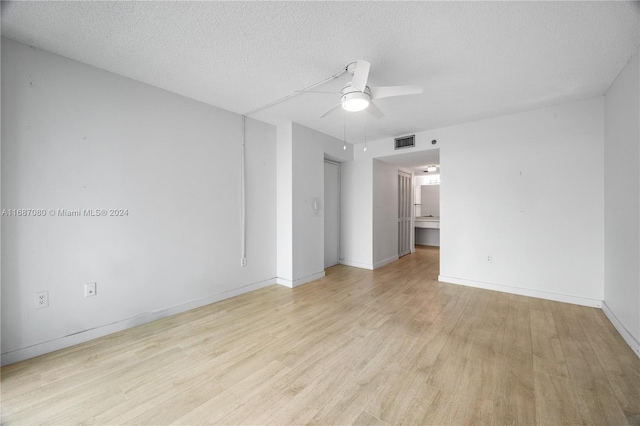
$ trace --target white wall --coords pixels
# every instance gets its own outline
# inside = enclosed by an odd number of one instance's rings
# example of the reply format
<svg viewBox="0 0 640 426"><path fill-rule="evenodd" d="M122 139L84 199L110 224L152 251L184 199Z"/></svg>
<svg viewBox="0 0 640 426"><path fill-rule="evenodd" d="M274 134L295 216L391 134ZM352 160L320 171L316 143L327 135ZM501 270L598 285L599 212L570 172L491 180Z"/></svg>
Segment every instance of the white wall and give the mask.
<svg viewBox="0 0 640 426"><path fill-rule="evenodd" d="M630 345L640 356L640 147L640 54L636 53L629 61L607 92L605 98L605 144L604 157L605 179L605 216L604 263L605 271L604 290L605 312Z"/></svg>
<svg viewBox="0 0 640 426"><path fill-rule="evenodd" d="M398 193L397 182L399 170L410 171L373 158L389 155L384 148L375 145L364 152L361 145L354 148L355 161L343 164L342 198L343 212L343 259L341 263L366 269L376 269L398 258L398 206Z"/></svg>
<svg viewBox="0 0 640 426"><path fill-rule="evenodd" d="M277 127L277 150L276 152L277 176L277 276L279 282L289 283L293 282L293 195L293 152L292 123L287 123Z"/></svg>
<svg viewBox="0 0 640 426"><path fill-rule="evenodd" d="M398 259L398 167L378 160L373 160L373 269L377 268Z"/></svg>
<svg viewBox="0 0 640 426"><path fill-rule="evenodd" d="M343 141L294 123L286 123L278 126L278 283L290 287L294 287L324 276L324 161L325 155L337 161L347 161L352 159L353 147L348 144L347 151L343 149ZM318 202L319 209L314 211L314 201Z"/></svg>
<svg viewBox="0 0 640 426"><path fill-rule="evenodd" d="M594 306L599 306L603 297L604 186L603 181L603 97L418 133L415 151L440 147L441 179L441 252L440 279L445 281ZM353 168L365 169L373 158L393 155L393 137L368 143L367 152L357 156ZM348 242L352 252L373 250L366 237L365 228L361 226L360 240ZM355 218L371 217L371 204L353 202L351 214ZM358 185L367 188L366 173L361 173ZM485 263L486 254L491 254L493 263ZM434 138L438 141L436 145L429 144ZM356 145L355 153L362 149Z"/></svg>
<svg viewBox="0 0 640 426"><path fill-rule="evenodd" d="M354 148L354 161L342 163L341 172L341 206L342 210L341 221L341 253L342 257L341 264L368 269L373 269L373 183L372 179L373 173L373 162L370 156L359 148Z"/></svg>
<svg viewBox="0 0 640 426"><path fill-rule="evenodd" d="M315 139L329 137L312 130L294 123L293 129L293 263L294 281L306 280L324 275L324 211L323 207L324 193L324 158L321 141ZM318 203L318 209L314 210L314 202Z"/></svg>
<svg viewBox="0 0 640 426"><path fill-rule="evenodd" d="M603 297L602 283L603 279L603 98L597 98L583 101L461 125L438 132L437 138L441 143L442 182L441 187L441 280L499 289L508 289L530 295L595 306L599 306ZM492 264L485 261L486 255L492 255Z"/></svg>
<svg viewBox="0 0 640 426"><path fill-rule="evenodd" d="M2 353L4 352L2 342L2 314L2 280L3 276L2 271L2 243L1 245L2 237L2 216L0 216L0 365L2 365ZM2 206L1 198L2 190L2 150L0 146L0 210ZM0 116L0 142L2 139L2 120ZM2 89L2 85L0 83L0 111L1 109ZM2 47L2 43L0 43L0 67L1 69ZM2 73L0 68L0 78Z"/></svg>
<svg viewBox="0 0 640 426"><path fill-rule="evenodd" d="M2 39L2 208L50 209L129 209L128 217L2 217L2 363L9 363L275 282L276 264L276 210L275 127L248 119L247 140L247 267L240 268L240 161L241 123L240 116L10 40ZM35 291L49 291L50 308L35 310ZM83 298L83 285L89 282L98 282L98 297Z"/></svg>

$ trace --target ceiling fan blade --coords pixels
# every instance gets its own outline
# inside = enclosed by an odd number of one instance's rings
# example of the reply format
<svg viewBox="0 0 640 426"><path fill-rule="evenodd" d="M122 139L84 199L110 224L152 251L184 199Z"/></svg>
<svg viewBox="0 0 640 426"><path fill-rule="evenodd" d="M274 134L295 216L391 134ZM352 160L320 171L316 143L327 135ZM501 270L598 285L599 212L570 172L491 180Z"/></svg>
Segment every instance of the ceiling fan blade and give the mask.
<svg viewBox="0 0 640 426"><path fill-rule="evenodd" d="M322 91L304 90L296 90L293 92L298 93L315 93L328 94L337 95L335 94L341 95L341 92L336 92Z"/></svg>
<svg viewBox="0 0 640 426"><path fill-rule="evenodd" d="M338 108L342 106L342 104L340 103L333 106L323 113L320 117L320 118L324 118L325 117L334 111Z"/></svg>
<svg viewBox="0 0 640 426"><path fill-rule="evenodd" d="M409 95L419 94L423 94L423 87L417 86L388 86L384 87L375 87L371 88L371 99L379 99L389 97Z"/></svg>
<svg viewBox="0 0 640 426"><path fill-rule="evenodd" d="M370 67L370 63L366 61L362 60L357 60L356 66L351 84L355 88L364 94L366 88Z"/></svg>
<svg viewBox="0 0 640 426"><path fill-rule="evenodd" d="M369 105L365 111L370 114L370 115L376 119L380 119L384 117L385 115L374 103L370 102Z"/></svg>

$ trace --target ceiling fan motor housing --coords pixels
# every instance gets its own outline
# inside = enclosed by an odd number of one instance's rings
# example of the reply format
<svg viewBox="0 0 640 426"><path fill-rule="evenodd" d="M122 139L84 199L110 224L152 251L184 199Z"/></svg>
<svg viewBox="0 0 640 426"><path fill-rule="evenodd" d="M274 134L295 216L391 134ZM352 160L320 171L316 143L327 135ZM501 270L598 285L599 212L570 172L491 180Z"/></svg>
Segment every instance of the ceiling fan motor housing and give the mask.
<svg viewBox="0 0 640 426"><path fill-rule="evenodd" d="M341 103L343 108L348 111L355 112L363 110L367 108L371 100L371 94L370 90L368 86L366 87L364 92L360 92L359 90L355 88L349 82L342 90Z"/></svg>

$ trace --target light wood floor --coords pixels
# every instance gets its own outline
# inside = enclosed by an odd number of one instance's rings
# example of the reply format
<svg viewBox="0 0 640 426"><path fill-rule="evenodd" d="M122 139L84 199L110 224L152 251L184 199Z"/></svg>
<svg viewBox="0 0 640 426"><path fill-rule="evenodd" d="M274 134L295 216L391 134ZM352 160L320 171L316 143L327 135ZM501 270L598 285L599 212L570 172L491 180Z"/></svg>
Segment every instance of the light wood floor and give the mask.
<svg viewBox="0 0 640 426"><path fill-rule="evenodd" d="M421 246L417 252L374 272L342 266L330 267L325 278L292 290L277 285L4 368L1 372L2 411L4 424L292 424L598 424L640 424L640 362L600 310L436 282L439 251Z"/></svg>

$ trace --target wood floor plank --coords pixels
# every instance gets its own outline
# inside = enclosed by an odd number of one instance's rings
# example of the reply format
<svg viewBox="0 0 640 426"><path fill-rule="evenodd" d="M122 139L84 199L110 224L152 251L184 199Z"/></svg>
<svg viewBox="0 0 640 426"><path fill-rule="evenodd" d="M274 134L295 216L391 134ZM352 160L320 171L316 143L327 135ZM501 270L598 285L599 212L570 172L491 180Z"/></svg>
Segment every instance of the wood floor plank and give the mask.
<svg viewBox="0 0 640 426"><path fill-rule="evenodd" d="M472 348L475 340L476 335L488 303L488 296L487 292L476 290L472 290L474 297L467 303L463 312L454 326L435 363L435 370L429 382L432 386L442 390L446 393L452 392L457 388L462 376Z"/></svg>
<svg viewBox="0 0 640 426"><path fill-rule="evenodd" d="M376 417L365 411L362 411L358 417L357 417L353 423L353 425L360 426L388 426L389 424Z"/></svg>
<svg viewBox="0 0 640 426"><path fill-rule="evenodd" d="M494 425L573 424L640 424L640 361L600 310L438 282L439 253L436 247L418 247L416 252L373 272L340 265L327 269L325 278L294 289L272 286L140 326L0 369L1 424L62 424L104 425L215 424L381 424L490 424Z"/></svg>
<svg viewBox="0 0 640 426"><path fill-rule="evenodd" d="M191 375L185 375L159 386L142 393L138 393L129 397L121 403L109 406L99 413L87 414L80 424L85 425L112 425L127 424L133 419L156 407L162 406L168 401L177 399L180 400L185 391L193 387L198 386L210 379L204 370L194 370Z"/></svg>
<svg viewBox="0 0 640 426"><path fill-rule="evenodd" d="M506 353L514 349L526 352L531 353L531 329L529 305L529 299L523 296L509 295L509 309L503 343L502 351Z"/></svg>
<svg viewBox="0 0 640 426"><path fill-rule="evenodd" d="M623 424L627 421L624 412L619 404L602 368L595 352L592 348L586 335L572 309L558 309L553 312L568 371L579 398L589 407L589 415L593 424L605 424L609 422L615 424Z"/></svg>
<svg viewBox="0 0 640 426"><path fill-rule="evenodd" d="M539 371L554 376L562 378L568 378L569 374L567 368L561 343L556 329L556 325L553 317L553 313L547 310L542 311L535 309L530 309L531 333L532 348L534 367L534 371Z"/></svg>
<svg viewBox="0 0 640 426"><path fill-rule="evenodd" d="M212 424L219 423L254 396L269 389L272 384L291 371L288 367L277 361L272 361L241 381L209 399L204 403L183 414L171 423L181 425Z"/></svg>
<svg viewBox="0 0 640 426"><path fill-rule="evenodd" d="M629 424L635 425L640 424L640 359L634 356L633 352L624 342L621 337L613 328L602 312L589 309L575 309L572 305L570 308L579 321L600 364L617 401L624 413Z"/></svg>
<svg viewBox="0 0 640 426"><path fill-rule="evenodd" d="M398 420L397 424L404 425L422 425L427 424L425 420L429 413L433 412L441 396L441 391L427 384L427 377L422 377L419 373L414 376L415 380L412 389L415 389L415 394L411 400L407 409Z"/></svg>
<svg viewBox="0 0 640 426"><path fill-rule="evenodd" d="M577 397L575 390L569 379L555 377L542 372L534 372L536 411L536 423L542 425L565 425L588 424L592 422L585 409L586 408Z"/></svg>
<svg viewBox="0 0 640 426"><path fill-rule="evenodd" d="M164 401L163 403L152 408L128 421L127 424L140 425L169 425L184 414L203 404L214 396L220 394L225 389L211 378L201 382L194 386L190 387L175 397Z"/></svg>
<svg viewBox="0 0 640 426"><path fill-rule="evenodd" d="M462 377L454 393L456 409L449 412L446 421L447 424L491 424L493 416L493 397L494 383L496 376L493 371L494 365L490 360L470 357L465 365Z"/></svg>
<svg viewBox="0 0 640 426"><path fill-rule="evenodd" d="M495 358L501 352L507 323L508 303L508 295L496 292L492 292L487 295L490 299L481 322L478 328L471 351L471 357L483 359L489 361Z"/></svg>
<svg viewBox="0 0 640 426"><path fill-rule="evenodd" d="M629 424L636 425L640 424L640 417L632 415L628 418L608 382L596 381L592 388L575 387L576 395L580 402L579 405L585 407L590 420L589 423L597 425L604 424L616 424L623 425L628 422Z"/></svg>
<svg viewBox="0 0 640 426"><path fill-rule="evenodd" d="M315 376L309 384L297 392L292 392L287 395L291 397L281 400L282 405L273 410L266 420L265 424L285 425L294 424L305 424L312 420L315 416L331 398L332 391L341 383L355 376L355 372L338 366L329 370L325 370Z"/></svg>
<svg viewBox="0 0 640 426"><path fill-rule="evenodd" d="M383 421L389 424L398 424L401 419L407 419L407 413L415 401L424 399L424 390L432 391L434 388L428 385L429 376L422 372L407 368L399 369L399 373L395 379L389 381L371 397L369 402L366 407L366 412Z"/></svg>
<svg viewBox="0 0 640 426"><path fill-rule="evenodd" d="M368 403L370 394L363 390L363 386L353 381L346 382L340 387L335 390L335 393L326 405L306 424L321 426L319 425L337 424L335 425L354 424Z"/></svg>
<svg viewBox="0 0 640 426"><path fill-rule="evenodd" d="M104 389L109 389L117 387L120 393L119 381L125 378L130 379L146 375L151 371L159 371L163 365L167 370L171 368L173 362L183 359L184 355L178 348L173 350L160 353L149 359L141 360L133 359L127 364L122 365L117 368L110 368L97 372L92 372L90 376L84 372L76 375L71 375L68 379L46 384L37 389L25 394L18 395L8 394L2 389L2 397L3 414L10 417L19 412L29 417L29 413L42 412L52 410L61 405L72 404Z"/></svg>
<svg viewBox="0 0 640 426"><path fill-rule="evenodd" d="M536 403L533 370L533 355L513 348L510 352L498 354L493 360L494 364L493 414L492 425L531 425L536 424Z"/></svg>

